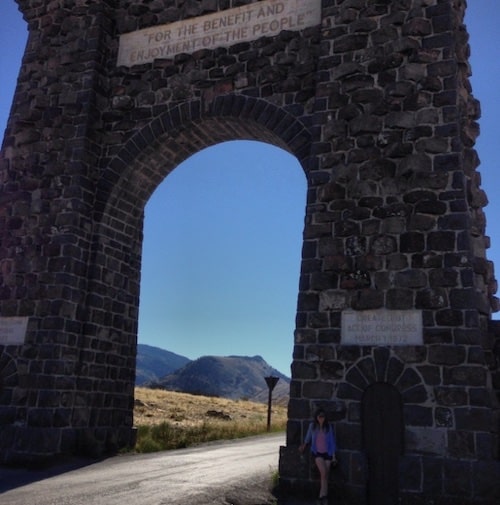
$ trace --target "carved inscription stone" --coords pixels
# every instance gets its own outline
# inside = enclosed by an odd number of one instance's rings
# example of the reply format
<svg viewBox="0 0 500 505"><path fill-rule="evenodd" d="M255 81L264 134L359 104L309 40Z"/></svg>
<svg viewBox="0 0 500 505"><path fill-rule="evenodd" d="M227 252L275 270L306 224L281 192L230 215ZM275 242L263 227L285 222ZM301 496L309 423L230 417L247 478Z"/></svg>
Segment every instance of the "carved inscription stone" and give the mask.
<svg viewBox="0 0 500 505"><path fill-rule="evenodd" d="M229 47L237 43L255 40L263 36L272 37L284 30L298 31L321 23L321 0L310 0L306 3L302 0L266 0L259 2L211 14L132 32L120 36L117 66L130 66L152 62L156 59L169 59L180 53L192 53L201 49L213 49L219 47Z"/></svg>
<svg viewBox="0 0 500 505"><path fill-rule="evenodd" d="M422 312L418 310L395 310L380 309L376 310L366 310L360 311L346 310L342 312L341 327L341 345L347 345L375 346L380 345L423 345Z"/></svg>
<svg viewBox="0 0 500 505"><path fill-rule="evenodd" d="M25 341L26 330L29 317L0 317L0 345L23 345Z"/></svg>

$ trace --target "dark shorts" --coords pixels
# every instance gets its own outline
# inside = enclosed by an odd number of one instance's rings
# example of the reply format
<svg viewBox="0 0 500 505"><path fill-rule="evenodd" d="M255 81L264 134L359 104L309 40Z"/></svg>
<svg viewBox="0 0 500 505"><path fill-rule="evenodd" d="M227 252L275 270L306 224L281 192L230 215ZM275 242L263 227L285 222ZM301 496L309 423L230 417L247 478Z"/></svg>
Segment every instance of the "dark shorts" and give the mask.
<svg viewBox="0 0 500 505"><path fill-rule="evenodd" d="M321 458L327 461L331 461L332 460L332 456L328 455L328 453L314 453L314 457L317 458Z"/></svg>

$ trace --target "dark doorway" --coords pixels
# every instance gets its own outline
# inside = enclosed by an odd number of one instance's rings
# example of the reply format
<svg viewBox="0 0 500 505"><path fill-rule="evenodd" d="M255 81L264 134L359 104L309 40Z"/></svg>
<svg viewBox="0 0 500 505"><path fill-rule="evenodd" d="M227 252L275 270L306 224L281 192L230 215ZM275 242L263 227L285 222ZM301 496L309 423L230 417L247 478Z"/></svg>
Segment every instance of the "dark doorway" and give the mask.
<svg viewBox="0 0 500 505"><path fill-rule="evenodd" d="M362 423L364 447L366 453L368 465L368 485L367 489L368 505L397 505L399 495L399 458L404 449L404 425L401 395L395 387L387 383L375 383L366 389L362 401Z"/></svg>

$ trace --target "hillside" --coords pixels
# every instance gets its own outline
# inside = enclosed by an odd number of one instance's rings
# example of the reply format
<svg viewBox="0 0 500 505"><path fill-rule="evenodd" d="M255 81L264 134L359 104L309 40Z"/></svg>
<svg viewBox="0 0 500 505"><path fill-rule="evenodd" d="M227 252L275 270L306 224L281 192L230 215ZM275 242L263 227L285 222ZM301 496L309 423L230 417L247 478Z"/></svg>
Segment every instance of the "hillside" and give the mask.
<svg viewBox="0 0 500 505"><path fill-rule="evenodd" d="M167 374L171 373L187 364L190 360L187 358L163 349L143 344L138 344L136 367L136 386L140 386L147 383L155 382Z"/></svg>
<svg viewBox="0 0 500 505"><path fill-rule="evenodd" d="M289 391L289 379L271 366L260 356L249 357L235 356L220 357L216 356L205 356L190 362L183 367L163 377L151 386L173 391L217 397L222 397L235 400L244 398L261 402L267 402L268 394L268 388L264 377L269 376L276 376L280 379L273 392L273 399L280 403L287 402Z"/></svg>
<svg viewBox="0 0 500 505"><path fill-rule="evenodd" d="M136 426L143 425L157 425L165 421L184 427L195 426L200 426L209 421L215 421L219 420L242 424L260 424L265 426L267 419L267 405L258 402L244 401L235 401L227 399L201 396L169 391L137 387L135 391L134 423ZM273 403L272 410L272 420L273 426L284 426L287 418L287 407Z"/></svg>

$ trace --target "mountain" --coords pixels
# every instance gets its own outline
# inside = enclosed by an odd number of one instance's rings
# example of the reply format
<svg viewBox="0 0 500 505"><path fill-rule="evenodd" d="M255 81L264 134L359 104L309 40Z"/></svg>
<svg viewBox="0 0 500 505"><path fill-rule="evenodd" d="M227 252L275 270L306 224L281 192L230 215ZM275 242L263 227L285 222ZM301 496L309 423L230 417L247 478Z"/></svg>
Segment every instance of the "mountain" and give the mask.
<svg viewBox="0 0 500 505"><path fill-rule="evenodd" d="M269 391L265 380L265 376L275 376L280 378L273 392L273 398L288 398L290 379L274 369L260 356L249 357L239 356L229 356L225 357L213 356L204 356L192 361L181 368L163 377L158 382L149 386L175 391L234 399L240 399L244 398L261 402L267 400Z"/></svg>
<svg viewBox="0 0 500 505"><path fill-rule="evenodd" d="M187 358L159 348L143 344L138 344L136 364L136 386L145 385L146 383L155 382L160 378L181 368L191 361Z"/></svg>

